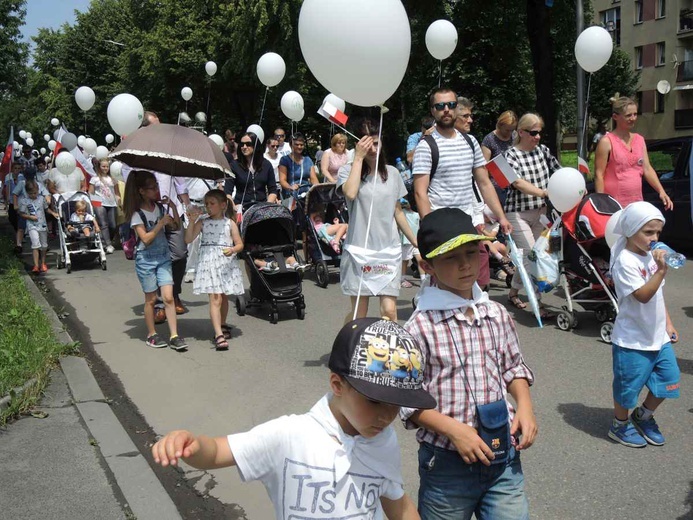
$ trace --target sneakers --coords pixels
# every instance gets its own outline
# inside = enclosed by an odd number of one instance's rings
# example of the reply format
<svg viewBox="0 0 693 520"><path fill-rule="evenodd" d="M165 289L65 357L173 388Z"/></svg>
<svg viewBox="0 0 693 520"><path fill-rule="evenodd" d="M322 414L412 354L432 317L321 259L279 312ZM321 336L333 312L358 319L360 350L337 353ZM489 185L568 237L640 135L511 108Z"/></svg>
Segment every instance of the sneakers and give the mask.
<svg viewBox="0 0 693 520"><path fill-rule="evenodd" d="M665 438L661 433L653 416L652 416L647 420L638 420L637 415L638 407L631 413L630 417L632 424L639 434L650 444L656 446L662 446L665 442Z"/></svg>
<svg viewBox="0 0 693 520"><path fill-rule="evenodd" d="M608 433L609 438L625 446L636 448L642 448L647 445L647 441L638 432L630 420L623 424L615 422L617 421L612 421L612 425Z"/></svg>
<svg viewBox="0 0 693 520"><path fill-rule="evenodd" d="M267 274L275 274L279 272L279 268L277 262L275 261L269 261L263 266L259 268L259 270Z"/></svg>
<svg viewBox="0 0 693 520"><path fill-rule="evenodd" d="M47 272L49 268L48 267L45 263L40 267L40 271L43 273Z"/></svg>
<svg viewBox="0 0 693 520"><path fill-rule="evenodd" d="M188 350L188 346L184 339L179 336L175 336L170 339L169 344L170 348L174 350L180 352Z"/></svg>
<svg viewBox="0 0 693 520"><path fill-rule="evenodd" d="M148 336L145 342L149 347L154 348L164 348L168 346L168 343L164 340L156 333Z"/></svg>
<svg viewBox="0 0 693 520"><path fill-rule="evenodd" d="M304 271L307 267L308 266L304 264L300 264L299 262L295 262L286 266L288 269L300 272Z"/></svg>
<svg viewBox="0 0 693 520"><path fill-rule="evenodd" d="M31 271L31 273L37 275L41 272L39 267L38 266L34 266Z"/></svg>
<svg viewBox="0 0 693 520"><path fill-rule="evenodd" d="M106 254L113 254L115 250L115 249L112 245L108 245L105 250Z"/></svg>

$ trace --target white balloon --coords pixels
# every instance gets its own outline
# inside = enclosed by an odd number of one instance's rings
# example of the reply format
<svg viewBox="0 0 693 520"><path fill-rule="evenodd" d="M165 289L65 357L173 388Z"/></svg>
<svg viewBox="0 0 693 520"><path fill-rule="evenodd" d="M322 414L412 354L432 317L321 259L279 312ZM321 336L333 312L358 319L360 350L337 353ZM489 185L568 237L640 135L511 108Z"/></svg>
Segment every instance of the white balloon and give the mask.
<svg viewBox="0 0 693 520"><path fill-rule="evenodd" d="M41 155L45 155L46 153L46 149L45 147L41 147L40 150Z"/></svg>
<svg viewBox="0 0 693 520"><path fill-rule="evenodd" d="M58 138L61 131L62 130L58 129L53 132L53 139L57 141L58 141Z"/></svg>
<svg viewBox="0 0 693 520"><path fill-rule="evenodd" d="M86 138L83 147L86 152L90 155L95 155L97 151L98 146L95 140L91 138Z"/></svg>
<svg viewBox="0 0 693 520"><path fill-rule="evenodd" d="M569 211L575 207L582 199L586 193L586 186L584 176L577 170L573 168L565 167L553 173L549 180L547 188L549 198L556 210L562 213Z"/></svg>
<svg viewBox="0 0 693 520"><path fill-rule="evenodd" d="M599 26L593 26L584 30L579 36L575 44L575 55L578 62L582 69L590 73L596 72L606 64L611 56L613 49L613 42L611 36L607 30Z"/></svg>
<svg viewBox="0 0 693 520"><path fill-rule="evenodd" d="M114 161L110 166L110 171L111 175L115 178L119 178L118 177L122 178L122 163L118 161Z"/></svg>
<svg viewBox="0 0 693 520"><path fill-rule="evenodd" d="M34 144L34 140L30 137L26 139L26 143L29 147L33 147Z"/></svg>
<svg viewBox="0 0 693 520"><path fill-rule="evenodd" d="M447 59L454 51L458 42L458 35L457 30L453 24L447 20L437 20L431 24L427 30L425 38L426 46L430 54L435 58L439 60Z"/></svg>
<svg viewBox="0 0 693 520"><path fill-rule="evenodd" d="M77 139L77 143L80 148L84 148L86 139L86 137L82 135L79 135Z"/></svg>
<svg viewBox="0 0 693 520"><path fill-rule="evenodd" d="M118 95L111 100L108 106L107 113L108 121L115 133L122 136L130 133L138 129L142 123L144 115L144 109L142 104L135 96L125 93Z"/></svg>
<svg viewBox="0 0 693 520"><path fill-rule="evenodd" d="M211 77L215 75L217 71L217 67L216 63L212 61L208 61L205 65L205 70L207 74Z"/></svg>
<svg viewBox="0 0 693 520"><path fill-rule="evenodd" d="M188 87L184 87L181 91L181 96L185 101L189 101L192 97L193 93L192 89Z"/></svg>
<svg viewBox="0 0 693 520"><path fill-rule="evenodd" d="M301 109L300 112L297 117L294 121L299 122L304 118L305 114L305 110L303 109Z"/></svg>
<svg viewBox="0 0 693 520"><path fill-rule="evenodd" d="M212 134L208 136L210 140L212 140L219 148L223 150L224 146L224 140L220 135L216 134Z"/></svg>
<svg viewBox="0 0 693 520"><path fill-rule="evenodd" d="M63 173L65 175L69 175L75 170L76 166L76 160L74 156L70 153L62 152L64 153L59 153L55 161L55 165L59 172Z"/></svg>
<svg viewBox="0 0 693 520"><path fill-rule="evenodd" d="M282 96L280 106L281 104L281 109L285 116L291 120L296 121L304 109L304 102L302 97L297 91L288 91Z"/></svg>
<svg viewBox="0 0 693 520"><path fill-rule="evenodd" d="M48 142L48 146L49 150L53 151L55 149L56 145L57 144L55 140L51 140Z"/></svg>
<svg viewBox="0 0 693 520"><path fill-rule="evenodd" d="M323 103L328 102L342 112L345 112L346 108L346 104L344 100L335 95L331 93L324 97Z"/></svg>
<svg viewBox="0 0 693 520"><path fill-rule="evenodd" d="M18 141L13 141L13 149L15 150L19 150L21 148L20 145Z"/></svg>
<svg viewBox="0 0 693 520"><path fill-rule="evenodd" d="M246 130L246 132L252 133L256 135L257 136L260 143L263 143L265 138L264 131L258 124L251 124Z"/></svg>
<svg viewBox="0 0 693 520"><path fill-rule="evenodd" d="M80 86L75 93L75 100L77 104L81 110L86 111L90 110L93 106L95 102L95 93L90 87L86 86Z"/></svg>
<svg viewBox="0 0 693 520"><path fill-rule="evenodd" d="M72 150L76 147L78 143L77 138L73 133L68 132L63 135L60 141L61 145L68 150Z"/></svg>
<svg viewBox="0 0 693 520"><path fill-rule="evenodd" d="M108 134L105 136L105 140L107 144L109 144L113 143L115 139L113 135L112 134Z"/></svg>
<svg viewBox="0 0 693 520"><path fill-rule="evenodd" d="M50 141L50 135L45 133L43 137L46 142Z"/></svg>
<svg viewBox="0 0 693 520"><path fill-rule="evenodd" d="M19 132L19 136L21 139L25 139L26 137L26 132L24 130L20 130Z"/></svg>
<svg viewBox="0 0 693 520"><path fill-rule="evenodd" d="M96 159L100 160L108 157L109 151L107 147L105 146L98 146L95 153Z"/></svg>
<svg viewBox="0 0 693 520"><path fill-rule="evenodd" d="M614 231L616 225L621 215L623 210L619 210L612 215L607 222L605 229L605 239L607 243L610 248L614 246L620 235L616 234Z"/></svg>
<svg viewBox="0 0 693 520"><path fill-rule="evenodd" d="M280 55L273 52L268 52L259 59L257 63L257 75L263 85L270 87L275 86L281 82L285 75L286 67L284 60Z"/></svg>
<svg viewBox="0 0 693 520"><path fill-rule="evenodd" d="M57 126L61 123L60 122L58 118L52 118L51 121L51 125L53 126Z"/></svg>
<svg viewBox="0 0 693 520"><path fill-rule="evenodd" d="M409 19L401 0L305 0L301 7L298 29L300 46L305 60L312 73L326 89L350 103L365 107L381 105L392 96L399 86L407 69L411 47L411 35ZM328 37L317 27L338 28L340 30L331 30Z"/></svg>
<svg viewBox="0 0 693 520"><path fill-rule="evenodd" d="M32 134L30 132L26 132L25 135L26 138L32 138Z"/></svg>

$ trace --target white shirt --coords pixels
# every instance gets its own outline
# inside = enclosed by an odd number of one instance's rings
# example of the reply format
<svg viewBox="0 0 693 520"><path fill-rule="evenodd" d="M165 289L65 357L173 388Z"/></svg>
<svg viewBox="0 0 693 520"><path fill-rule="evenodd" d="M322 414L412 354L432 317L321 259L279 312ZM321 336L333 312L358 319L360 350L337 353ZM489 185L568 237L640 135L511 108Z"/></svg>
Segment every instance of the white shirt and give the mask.
<svg viewBox="0 0 693 520"><path fill-rule="evenodd" d="M211 180L207 180L198 178L186 178L186 187L189 198L196 201L202 201L207 192L211 189L210 186L213 188L215 187L215 182Z"/></svg>
<svg viewBox="0 0 693 520"><path fill-rule="evenodd" d="M228 436L228 441L243 481L261 480L273 503L277 519L327 520L366 519L384 519L380 499L381 495L396 501L405 494L401 483L400 454L394 429L390 426L375 437L368 439L358 436L353 437L345 434L329 410L329 394L321 399L308 414L285 416L258 426L247 432Z"/></svg>
<svg viewBox="0 0 693 520"><path fill-rule="evenodd" d="M265 152L264 154L264 158L268 160L272 166L273 167L277 185L279 185L279 173L278 169L279 163L281 159L281 155L277 154L276 158L274 159L268 154L270 153Z"/></svg>
<svg viewBox="0 0 693 520"><path fill-rule="evenodd" d="M285 142L281 148L278 148L278 154L280 158L284 156L288 155L292 153L291 145L287 142Z"/></svg>
<svg viewBox="0 0 693 520"><path fill-rule="evenodd" d="M641 303L634 297L633 292L642 287L658 269L650 251L643 255L638 255L624 248L615 261L611 271L615 285L619 308L612 333L612 343L625 348L648 351L657 351L670 340L666 330L666 310L663 295L664 280L656 293L647 303Z"/></svg>
<svg viewBox="0 0 693 520"><path fill-rule="evenodd" d="M65 175L57 170L57 168L52 168L48 176L49 180L54 183L56 190L60 193L67 193L79 191L84 178L82 170L76 167L70 175Z"/></svg>

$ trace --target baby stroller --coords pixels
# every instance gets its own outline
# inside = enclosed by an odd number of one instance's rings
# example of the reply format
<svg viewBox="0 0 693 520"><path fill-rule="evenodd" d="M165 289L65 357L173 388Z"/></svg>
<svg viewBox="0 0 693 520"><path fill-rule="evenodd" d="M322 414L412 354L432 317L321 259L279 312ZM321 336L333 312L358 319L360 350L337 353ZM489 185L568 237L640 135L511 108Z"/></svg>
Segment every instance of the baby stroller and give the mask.
<svg viewBox="0 0 693 520"><path fill-rule="evenodd" d="M560 265L561 271L561 284L564 290L567 304L557 316L557 325L562 330L567 331L577 326L574 304L578 304L586 311L594 312L596 319L601 322L600 335L604 342L610 343L614 320L618 312L617 299L614 292L613 281L609 272L610 250L604 238L605 229L609 218L622 208L618 202L607 194L594 194L586 195L576 208L562 215L563 235L563 260Z"/></svg>
<svg viewBox="0 0 693 520"><path fill-rule="evenodd" d="M326 288L329 283L329 265L339 268L341 255L332 248L326 235L317 230L311 218L311 214L322 207L322 214L323 220L328 226L336 218L343 223L348 222L345 198L338 194L334 184L325 183L312 186L308 192L305 201L306 235L308 260L314 265L318 287Z"/></svg>
<svg viewBox="0 0 693 520"><path fill-rule="evenodd" d="M82 263L97 260L105 272L107 268L106 257L100 234L95 231L88 237L73 238L67 230L70 217L75 211L75 203L82 200L87 204L86 212L96 220L92 203L88 193L77 191L66 199L63 195L57 195L56 200L59 216L59 228L60 252L58 256L57 265L59 269L64 266L68 274L71 273L73 260Z"/></svg>
<svg viewBox="0 0 693 520"><path fill-rule="evenodd" d="M305 319L305 302L302 293L301 274L295 270L287 269L286 258L296 256L294 220L290 211L282 205L266 203L257 203L249 208L243 215L240 232L244 242L244 251L239 255L247 264L250 275L250 296L247 300L243 294L236 297L236 309L239 316L245 315L247 309L254 306L259 306L268 300L271 304L270 322L274 324L279 320L278 304L283 303L293 303L298 319ZM276 261L280 271L271 275L261 271L254 263L255 258L271 258Z"/></svg>

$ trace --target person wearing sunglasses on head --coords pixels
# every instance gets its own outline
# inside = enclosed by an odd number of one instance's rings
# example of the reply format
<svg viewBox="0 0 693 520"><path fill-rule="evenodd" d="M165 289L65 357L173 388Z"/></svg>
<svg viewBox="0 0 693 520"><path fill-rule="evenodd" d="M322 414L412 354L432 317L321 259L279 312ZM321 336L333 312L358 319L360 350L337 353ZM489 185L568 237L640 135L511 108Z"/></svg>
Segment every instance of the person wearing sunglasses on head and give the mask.
<svg viewBox="0 0 693 520"><path fill-rule="evenodd" d="M549 177L562 166L546 146L540 143L544 122L538 114L526 113L520 118L514 146L506 151L505 156L509 164L514 170L519 178L508 187L504 209L513 227L512 237L519 249L529 252L537 239L545 228L539 218L546 213L546 199L548 195L547 189ZM520 276L515 276L508 297L510 303L522 310L526 305L518 296L522 283ZM555 316L542 307L542 319L551 318ZM524 258L525 267L528 268L527 254ZM537 300L541 295L537 293Z"/></svg>
<svg viewBox="0 0 693 520"><path fill-rule="evenodd" d="M281 157L278 152L279 144L277 139L273 137L270 137L267 142L266 151L265 149L264 158L269 161L272 166L274 171L276 184L279 185L279 172L278 168Z"/></svg>
<svg viewBox="0 0 693 520"><path fill-rule="evenodd" d="M286 142L286 133L284 129L280 127L275 129L273 136L278 142L278 153L280 157L283 157L292 154L292 148L290 144Z"/></svg>

